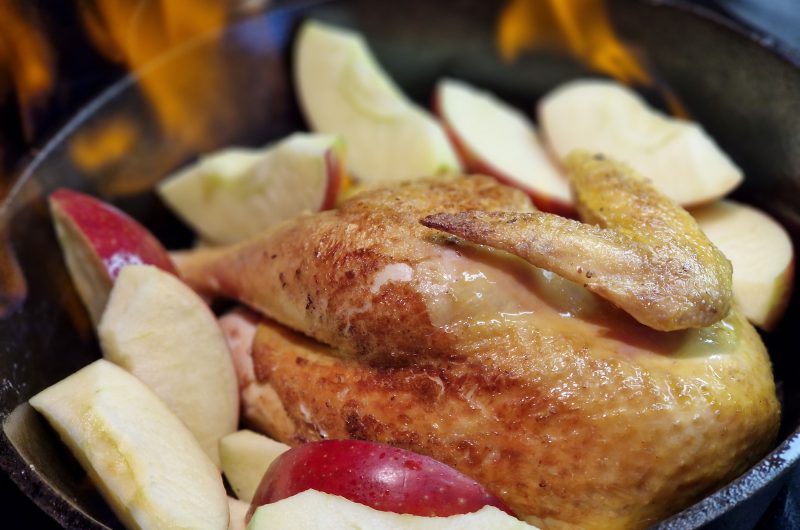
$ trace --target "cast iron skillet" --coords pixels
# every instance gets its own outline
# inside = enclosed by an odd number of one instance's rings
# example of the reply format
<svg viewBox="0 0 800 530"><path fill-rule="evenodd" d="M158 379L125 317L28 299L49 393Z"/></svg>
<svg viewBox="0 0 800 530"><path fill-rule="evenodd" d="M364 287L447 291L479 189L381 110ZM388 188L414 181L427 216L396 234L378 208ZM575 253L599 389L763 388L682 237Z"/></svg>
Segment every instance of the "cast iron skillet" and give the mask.
<svg viewBox="0 0 800 530"><path fill-rule="evenodd" d="M0 321L0 418L4 420L0 443L0 465L36 504L67 528L120 527L76 463L43 420L24 403L30 396L100 356L92 329L70 283L50 223L45 198L57 185L81 189L113 201L148 226L170 247L188 245L191 236L148 191L158 178L201 153L230 144L260 145L303 127L291 87L288 58L294 28L307 15L358 28L367 36L381 62L413 98L425 103L437 78L445 74L486 87L528 111L539 97L563 81L592 74L569 58L553 53L529 53L511 65L498 60L493 41L494 26L501 3L483 0L375 2L362 0L353 2L317 2L282 6L176 51L133 78L121 81L84 109L29 163L0 211L1 242L9 247L0 254L0 307L11 308L11 314ZM609 2L612 18L620 33L644 52L654 70L675 89L689 109L745 171L747 180L734 196L768 210L791 231L796 248L800 247L800 61L761 40L684 6L619 0ZM800 456L800 373L794 347L800 340L797 324L800 296L796 296L780 329L764 337L772 356L783 407L781 431L774 451L736 481L656 527L663 529L716 528L752 528ZM164 121L145 98L147 83L167 75L186 108L179 120ZM116 129L128 143L102 157L86 157L86 147L100 145ZM22 297L19 278L23 273L28 292Z"/></svg>

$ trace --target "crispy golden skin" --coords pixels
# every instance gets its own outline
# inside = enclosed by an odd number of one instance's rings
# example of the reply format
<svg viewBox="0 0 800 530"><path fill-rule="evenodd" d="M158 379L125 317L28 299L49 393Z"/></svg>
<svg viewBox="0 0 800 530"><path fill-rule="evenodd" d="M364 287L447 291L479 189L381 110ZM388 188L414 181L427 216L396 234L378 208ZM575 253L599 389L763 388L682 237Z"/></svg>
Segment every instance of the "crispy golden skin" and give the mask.
<svg viewBox="0 0 800 530"><path fill-rule="evenodd" d="M354 438L381 441L432 456L475 478L506 501L520 516L544 529L581 528L611 529L644 528L676 511L744 471L768 447L777 423L777 409L762 345L750 327L731 358L686 360L682 366L670 366L668 361L643 366L629 359L598 359L585 352L558 359L556 352L541 357L527 378L471 364L431 363L384 369L336 356L334 351L267 320L259 327L252 355L252 379L242 394L246 420L254 427L290 444L323 439Z"/></svg>
<svg viewBox="0 0 800 530"><path fill-rule="evenodd" d="M275 320L320 342L311 341L280 327L262 327L256 336L250 372L239 358L246 418L289 444L326 437L356 437L392 443L435 457L482 481L525 518L544 527L644 528L741 472L769 448L778 424L778 405L768 357L755 330L734 310L723 320L706 328L665 333L650 329L579 286L503 252L476 246L421 226L417 220L435 211L534 211L525 196L482 176L441 183L416 183L360 195L333 211L295 219L252 241L227 249L201 251L178 260L183 277L199 291L239 299Z"/></svg>
<svg viewBox="0 0 800 530"><path fill-rule="evenodd" d="M487 177L473 177L451 181L401 185L356 196L336 210L300 217L279 226L259 238L228 248L198 250L176 259L182 278L199 292L236 299L291 328L339 349L342 354L385 364L400 364L417 361L421 356L446 357L454 355L453 343L456 338L431 322L430 310L442 318L451 318L446 313L451 304L437 292L445 287L440 269L443 256L451 262L462 262L463 249L453 238L421 226L417 220L433 210L457 212L463 209L533 211L531 200L517 190L497 184ZM403 281L418 268L416 281Z"/></svg>
<svg viewBox="0 0 800 530"><path fill-rule="evenodd" d="M732 267L726 257L708 240L692 217L676 203L657 191L650 183L622 164L584 152L576 152L567 157L566 167L575 195L579 214L586 224L543 212L526 213L469 211L456 214L434 214L422 220L423 225L451 233L475 243L491 246L514 254L537 266L542 267L583 285L589 290L609 300L641 322L655 329L666 331L708 326L728 315L732 301Z"/></svg>

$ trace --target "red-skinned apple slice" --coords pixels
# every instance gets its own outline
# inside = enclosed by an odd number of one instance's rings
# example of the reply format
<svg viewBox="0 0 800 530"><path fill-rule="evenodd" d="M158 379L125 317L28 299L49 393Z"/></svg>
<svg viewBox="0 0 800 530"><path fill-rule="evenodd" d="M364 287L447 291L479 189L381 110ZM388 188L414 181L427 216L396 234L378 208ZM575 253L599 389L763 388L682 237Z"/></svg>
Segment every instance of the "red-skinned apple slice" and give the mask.
<svg viewBox="0 0 800 530"><path fill-rule="evenodd" d="M49 201L55 227L72 280L94 323L98 322L105 306L114 281L124 266L134 264L146 264L153 265L173 274L177 273L167 252L156 238L139 223L118 209L98 199L82 193L62 188L50 194Z"/></svg>
<svg viewBox="0 0 800 530"><path fill-rule="evenodd" d="M440 517L473 512L487 505L512 513L505 504L478 483L454 469L432 458L384 444L358 440L328 440L303 444L278 456L267 470L252 500L248 520L259 506L279 501L309 489L340 496L382 511Z"/></svg>
<svg viewBox="0 0 800 530"><path fill-rule="evenodd" d="M760 210L740 203L725 200L691 211L700 227L711 241L726 255L733 265L733 291L735 300L747 318L756 325L767 331L773 329L783 314L791 297L795 265L795 256L791 240L782 226Z"/></svg>
<svg viewBox="0 0 800 530"><path fill-rule="evenodd" d="M331 135L296 133L277 143L260 150L234 148L221 151L202 158L199 162L167 178L158 188L159 195L208 242L218 244L231 244L253 236L270 227L305 211L316 212L333 206L341 186L345 164L345 146L339 137Z"/></svg>
<svg viewBox="0 0 800 530"><path fill-rule="evenodd" d="M460 81L445 79L437 84L434 100L434 106L464 165L468 170L493 176L503 183L517 187L529 194L539 208L545 211L562 214L574 214L574 207L568 181L551 160L541 144L534 126L526 116L489 93L470 86Z"/></svg>

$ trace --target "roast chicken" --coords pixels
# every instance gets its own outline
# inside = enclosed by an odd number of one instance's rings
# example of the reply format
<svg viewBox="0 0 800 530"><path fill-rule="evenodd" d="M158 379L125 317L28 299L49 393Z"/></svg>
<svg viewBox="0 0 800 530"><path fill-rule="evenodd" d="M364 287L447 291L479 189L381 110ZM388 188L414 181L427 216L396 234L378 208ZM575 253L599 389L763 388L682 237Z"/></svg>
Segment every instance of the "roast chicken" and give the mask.
<svg viewBox="0 0 800 530"><path fill-rule="evenodd" d="M522 518L543 528L645 528L741 473L769 449L778 428L779 408L768 355L756 331L730 303L730 264L704 237L689 216L629 169L597 156L579 155L568 164L583 223L537 212L526 195L482 175L406 184L361 193L334 210L295 218L252 240L231 247L196 251L177 260L183 278L201 293L238 300L256 311L223 317L239 374L246 422L288 444L331 438L357 438L389 443L435 457L478 480L505 501Z"/></svg>

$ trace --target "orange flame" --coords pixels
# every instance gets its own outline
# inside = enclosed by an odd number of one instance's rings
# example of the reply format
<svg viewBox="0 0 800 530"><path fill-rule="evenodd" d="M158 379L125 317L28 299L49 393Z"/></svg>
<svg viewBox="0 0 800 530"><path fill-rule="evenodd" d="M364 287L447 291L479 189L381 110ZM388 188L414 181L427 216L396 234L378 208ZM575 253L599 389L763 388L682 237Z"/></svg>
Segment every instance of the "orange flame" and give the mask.
<svg viewBox="0 0 800 530"><path fill-rule="evenodd" d="M666 87L656 82L635 52L625 45L615 32L604 0L509 0L501 13L496 34L498 47L503 58L512 61L521 51L531 48L550 48L566 51L594 70L604 73L626 84L635 84L657 88L672 113L685 118L688 114L676 95Z"/></svg>
<svg viewBox="0 0 800 530"><path fill-rule="evenodd" d="M4 224L0 229L0 319L5 319L17 310L27 297L28 290L24 275L12 247L8 233L8 225Z"/></svg>
<svg viewBox="0 0 800 530"><path fill-rule="evenodd" d="M147 65L196 39L222 30L235 15L254 9L263 9L268 0L196 0L184 2L176 0L82 0L80 13L89 36L101 53L132 71L146 69ZM497 33L498 45L503 56L510 60L526 48L548 46L565 50L597 70L630 84L655 85L652 77L639 59L615 34L604 0L509 0L501 14ZM235 87L228 86L224 74L226 68L213 46L207 46L202 53L193 53L175 62L176 67L160 69L157 75L142 75L139 84L162 128L175 146L176 158L187 149L200 150L208 146L221 115L220 102L235 98ZM22 2L0 2L0 79L11 79L23 113L22 120L30 137L32 112L46 102L55 82L54 55L41 28ZM140 132L133 117L116 116L88 131L82 131L74 138L71 153L76 164L91 173L122 159ZM672 112L685 115L676 97L656 84Z"/></svg>
<svg viewBox="0 0 800 530"><path fill-rule="evenodd" d="M21 120L25 135L30 139L33 133L32 113L45 103L54 83L52 53L46 42L44 35L36 22L22 12L24 4L13 2L0 2L0 81L4 78L11 80L22 113Z"/></svg>
<svg viewBox="0 0 800 530"><path fill-rule="evenodd" d="M566 50L593 68L626 83L649 84L650 80L648 73L635 56L620 40L614 32L605 4L605 0L584 0L577 2L558 0L510 0L501 14L498 33L498 45L504 58L513 59L525 48L548 46Z"/></svg>
<svg viewBox="0 0 800 530"><path fill-rule="evenodd" d="M121 118L106 120L98 130L91 128L82 131L73 138L69 146L71 158L78 166L90 172L97 171L110 164L122 158L128 151L135 141L138 135L138 130L132 122Z"/></svg>
<svg viewBox="0 0 800 530"><path fill-rule="evenodd" d="M163 157L165 172L171 168L168 158L178 163L188 154L214 147L222 126L233 130L235 115L229 102L236 101L236 91L225 72L230 72L230 65L224 63L224 53L214 43L215 38L234 18L261 12L270 4L268 0L97 0L75 0L87 35L98 51L112 61L122 64L126 70L138 72L138 89L148 103L156 122L169 145L169 153ZM17 97L22 114L21 119L28 140L34 140L37 110L45 110L57 81L57 55L43 25L37 23L36 11L22 1L0 2L0 97ZM119 112L114 115L105 115L92 123L91 128L83 127L70 139L70 154L74 163L86 171L88 177L98 176L107 194L123 194L141 191L162 175L146 175L133 179L117 170L130 149L139 145L145 132L140 117ZM199 40L209 40L211 44L194 46ZM170 61L171 51L180 56L179 60ZM157 67L168 62L170 67Z"/></svg>
<svg viewBox="0 0 800 530"><path fill-rule="evenodd" d="M89 37L98 49L111 60L123 64L128 70L139 73L138 84L171 148L160 158L166 172L171 168L170 160L177 163L189 152L202 151L212 146L220 125L227 119L225 102L234 100L235 94L227 82L226 67L216 46L191 46L202 38L215 39L242 7L241 2L218 0L194 0L190 2L167 0L142 0L136 1L94 0L83 4L81 15ZM70 142L70 154L74 163L91 174L103 176L98 181L106 194L119 195L139 192L152 186L163 174L132 174L114 169L144 133L136 116L121 114L107 116L90 128L80 130ZM181 53L180 60L171 61L168 68L157 68L158 61L169 57L171 52ZM110 167L110 175L103 171Z"/></svg>
<svg viewBox="0 0 800 530"><path fill-rule="evenodd" d="M112 0L98 0L92 4L94 8L81 11L89 34L99 49L111 59L123 63L131 71L139 70L152 61L196 38L217 32L227 24L229 3L213 0L194 0L190 2L156 1L123 2ZM186 127L203 119L197 115L197 109L207 108L217 102L221 79L215 74L216 66L215 57L207 55L190 55L175 68L162 70L158 75L146 75L141 78L140 86L152 105L164 129L180 135L176 140L185 140L191 143L202 140L192 136L204 127ZM110 148L115 149L117 144L109 142Z"/></svg>

